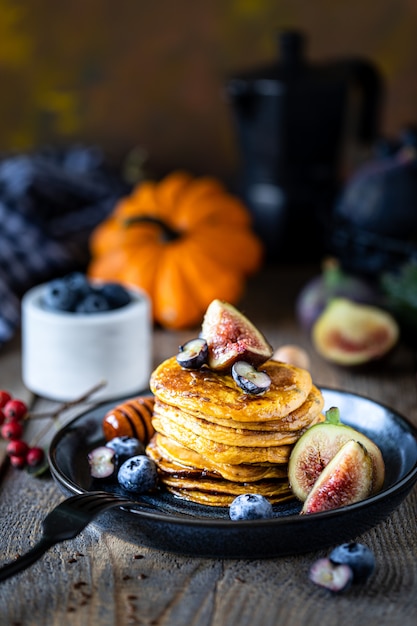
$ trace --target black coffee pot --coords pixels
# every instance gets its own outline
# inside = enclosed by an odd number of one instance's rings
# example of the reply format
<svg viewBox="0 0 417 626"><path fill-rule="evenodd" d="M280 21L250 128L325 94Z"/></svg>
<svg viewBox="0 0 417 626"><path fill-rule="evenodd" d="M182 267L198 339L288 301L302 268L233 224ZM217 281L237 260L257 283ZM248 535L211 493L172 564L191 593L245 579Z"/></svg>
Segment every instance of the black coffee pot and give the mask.
<svg viewBox="0 0 417 626"><path fill-rule="evenodd" d="M279 62L231 77L227 82L226 89L234 116L241 164L239 173L238 190L252 213L255 229L263 240L269 260L284 259L310 260L322 256L324 246L321 224L327 220L337 193L346 178L379 134L380 115L383 91L382 80L376 68L368 61L356 58L314 64L308 63L305 57L305 35L295 31L279 32Z"/></svg>

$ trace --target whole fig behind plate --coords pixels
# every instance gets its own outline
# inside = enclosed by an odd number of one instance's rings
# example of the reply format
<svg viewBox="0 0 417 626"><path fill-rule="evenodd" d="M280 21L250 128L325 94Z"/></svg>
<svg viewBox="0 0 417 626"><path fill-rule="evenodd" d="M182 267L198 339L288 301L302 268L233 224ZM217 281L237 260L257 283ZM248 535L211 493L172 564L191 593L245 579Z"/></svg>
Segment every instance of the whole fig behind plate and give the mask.
<svg viewBox="0 0 417 626"><path fill-rule="evenodd" d="M324 260L322 273L308 281L298 294L295 305L296 316L302 328L309 332L318 318L331 300L337 297L343 297L356 302L367 304L377 304L380 298L378 289L368 281L358 276L345 272L335 257Z"/></svg>

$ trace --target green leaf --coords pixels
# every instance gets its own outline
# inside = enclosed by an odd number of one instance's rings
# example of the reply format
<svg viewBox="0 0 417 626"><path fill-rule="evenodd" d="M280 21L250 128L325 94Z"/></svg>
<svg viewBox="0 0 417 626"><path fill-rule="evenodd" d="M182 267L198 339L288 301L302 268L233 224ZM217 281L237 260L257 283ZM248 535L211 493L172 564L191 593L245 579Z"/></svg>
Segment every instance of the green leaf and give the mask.
<svg viewBox="0 0 417 626"><path fill-rule="evenodd" d="M325 422L328 423L338 425L342 424L341 423L340 416L340 412L339 408L335 407L332 407L326 411L325 414L325 418L326 416Z"/></svg>
<svg viewBox="0 0 417 626"><path fill-rule="evenodd" d="M380 279L381 287L388 299L388 304L407 306L416 309L417 307L417 264L415 261L404 264L397 272L383 273Z"/></svg>

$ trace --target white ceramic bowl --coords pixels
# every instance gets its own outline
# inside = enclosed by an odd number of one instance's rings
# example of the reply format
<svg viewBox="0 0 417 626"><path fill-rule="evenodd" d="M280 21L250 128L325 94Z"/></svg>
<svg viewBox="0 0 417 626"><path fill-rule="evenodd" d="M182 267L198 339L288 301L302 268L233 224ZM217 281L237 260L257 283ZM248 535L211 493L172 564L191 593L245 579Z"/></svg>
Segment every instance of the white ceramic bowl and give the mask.
<svg viewBox="0 0 417 626"><path fill-rule="evenodd" d="M152 362L152 333L151 306L148 296L139 290L129 289L132 300L128 305L111 311L85 314L49 311L42 307L41 298L45 285L40 285L28 291L22 299L22 379L28 389L41 396L60 401L68 401L77 398L104 380L106 385L91 398L95 400L110 400L136 394L148 388Z"/></svg>

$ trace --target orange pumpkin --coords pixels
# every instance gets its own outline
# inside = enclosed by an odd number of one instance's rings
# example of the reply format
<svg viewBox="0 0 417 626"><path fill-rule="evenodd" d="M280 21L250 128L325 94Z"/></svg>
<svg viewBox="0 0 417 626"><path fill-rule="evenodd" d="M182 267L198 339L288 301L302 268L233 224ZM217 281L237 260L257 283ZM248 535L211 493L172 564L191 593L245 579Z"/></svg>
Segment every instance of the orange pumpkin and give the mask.
<svg viewBox="0 0 417 626"><path fill-rule="evenodd" d="M90 241L91 259L87 273L92 278L114 281L142 288L150 296L155 322L169 329L183 329L199 324L210 302L216 298L236 303L242 295L246 279L260 268L263 257L262 244L252 230L250 216L247 208L214 177L194 177L187 173L175 171L158 182L145 181L139 184L130 195L118 202L112 214L93 231Z"/></svg>

